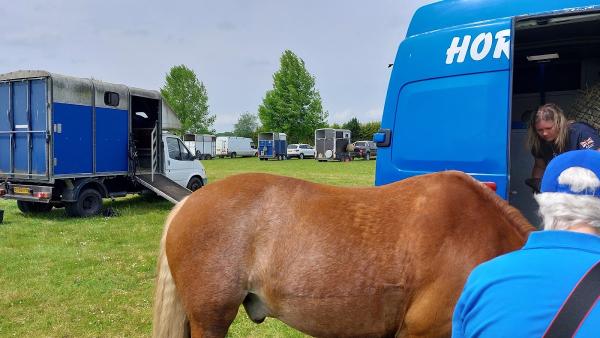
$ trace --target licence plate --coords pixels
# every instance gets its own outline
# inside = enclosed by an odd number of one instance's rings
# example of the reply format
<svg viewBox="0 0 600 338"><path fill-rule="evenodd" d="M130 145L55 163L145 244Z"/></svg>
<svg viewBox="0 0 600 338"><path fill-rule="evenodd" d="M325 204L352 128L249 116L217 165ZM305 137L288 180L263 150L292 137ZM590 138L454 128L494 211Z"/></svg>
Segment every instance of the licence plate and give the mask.
<svg viewBox="0 0 600 338"><path fill-rule="evenodd" d="M30 189L26 187L14 187L13 190L15 194L24 194L29 195L30 193Z"/></svg>

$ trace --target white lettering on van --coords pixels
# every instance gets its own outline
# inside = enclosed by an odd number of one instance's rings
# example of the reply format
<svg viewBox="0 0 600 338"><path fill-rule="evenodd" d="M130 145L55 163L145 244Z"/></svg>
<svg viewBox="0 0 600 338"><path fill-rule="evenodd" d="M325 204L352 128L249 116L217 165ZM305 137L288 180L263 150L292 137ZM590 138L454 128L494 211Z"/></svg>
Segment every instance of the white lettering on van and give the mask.
<svg viewBox="0 0 600 338"><path fill-rule="evenodd" d="M509 58L510 46L510 29L506 29L500 31L496 33L495 37L497 42L496 43L495 51L494 52L493 57L497 59L501 57L501 53L505 53L504 54L507 59Z"/></svg>
<svg viewBox="0 0 600 338"><path fill-rule="evenodd" d="M470 55L473 60L478 61L483 59L490 52L492 45L492 33L482 33L476 37L471 45L470 51ZM483 48L479 49L483 42Z"/></svg>
<svg viewBox="0 0 600 338"><path fill-rule="evenodd" d="M454 62L454 55L458 54L457 62L460 63L464 62L465 58L467 52L471 37L470 35L465 35L462 43L459 47L460 37L454 37L451 45L449 49L448 47L447 53L446 64L450 64Z"/></svg>
<svg viewBox="0 0 600 338"><path fill-rule="evenodd" d="M462 63L466 60L467 50L472 60L477 61L482 60L488 56L494 43L494 37L495 39L495 47L492 56L495 59L499 59L504 55L508 60L510 49L510 29L507 29L496 32L495 36L490 32L482 33L475 37L471 44L471 35L465 35L462 39L459 37L453 37L451 44L446 53L446 64L453 64L456 58L456 63Z"/></svg>

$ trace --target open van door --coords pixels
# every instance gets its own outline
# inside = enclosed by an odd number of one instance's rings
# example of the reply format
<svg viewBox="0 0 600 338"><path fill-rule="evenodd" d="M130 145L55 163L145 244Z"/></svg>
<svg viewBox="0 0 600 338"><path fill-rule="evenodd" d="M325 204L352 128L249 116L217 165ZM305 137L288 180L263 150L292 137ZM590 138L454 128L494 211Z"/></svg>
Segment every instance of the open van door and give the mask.
<svg viewBox="0 0 600 338"><path fill-rule="evenodd" d="M541 104L554 103L562 108L568 119L587 123L600 130L600 115L597 107L600 105L600 95L592 95L600 90L600 8L590 8L577 11L561 11L539 15L517 17L515 21L512 94L512 116L510 148L510 173L511 177L509 202L516 207L534 224L540 224L537 214L537 205L534 200L531 188L525 185L524 181L532 175L533 157L527 143L527 129L530 118ZM586 100L588 94L592 94L590 99Z"/></svg>
<svg viewBox="0 0 600 338"><path fill-rule="evenodd" d="M511 39L513 23L511 19L497 19L480 23L458 26L410 36L400 44L394 65L383 114L382 128L390 133L388 146L378 144L378 153L376 185L385 184L416 175L446 170L461 170L481 181L495 183L499 195L506 199L508 190L508 138L510 118L511 56Z"/></svg>

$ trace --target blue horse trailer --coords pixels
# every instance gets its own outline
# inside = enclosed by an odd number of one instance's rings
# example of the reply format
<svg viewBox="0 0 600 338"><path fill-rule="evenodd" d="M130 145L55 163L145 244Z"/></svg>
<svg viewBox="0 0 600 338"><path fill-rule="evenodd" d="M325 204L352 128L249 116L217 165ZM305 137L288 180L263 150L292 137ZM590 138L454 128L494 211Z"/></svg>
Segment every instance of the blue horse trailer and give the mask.
<svg viewBox="0 0 600 338"><path fill-rule="evenodd" d="M283 160L287 158L287 137L285 133L275 132L261 132L258 136L258 155L261 160L276 159Z"/></svg>
<svg viewBox="0 0 600 338"><path fill-rule="evenodd" d="M160 177L169 174L176 161L165 157L162 128L178 128L179 122L162 99L159 92L140 89L88 79L77 78L41 71L19 71L0 75L0 197L14 199L23 212L49 211L53 207L65 207L68 214L76 216L87 216L99 212L103 198L122 196L128 193L150 189L174 202L189 194L189 190L176 184L168 177ZM205 180L200 174L193 187L201 186Z"/></svg>
<svg viewBox="0 0 600 338"><path fill-rule="evenodd" d="M375 184L382 185L416 175L446 170L461 170L495 187L498 194L520 209L529 220L536 224L535 205L531 191L523 182L531 173L533 159L526 145L528 116L541 104L554 102L564 107L567 112L585 88L600 82L600 3L590 0L554 0L532 1L494 0L481 1L463 0L446 0L422 7L414 15L405 38L398 48L387 92L380 132L373 137L379 147Z"/></svg>

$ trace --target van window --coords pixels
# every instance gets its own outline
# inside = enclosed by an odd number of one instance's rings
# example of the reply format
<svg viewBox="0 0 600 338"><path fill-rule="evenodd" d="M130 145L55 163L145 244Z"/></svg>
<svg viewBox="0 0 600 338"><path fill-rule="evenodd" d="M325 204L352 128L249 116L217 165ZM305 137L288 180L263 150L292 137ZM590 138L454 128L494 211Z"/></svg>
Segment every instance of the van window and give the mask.
<svg viewBox="0 0 600 338"><path fill-rule="evenodd" d="M177 140L179 145L181 160L192 160L194 159L192 155L185 145L183 143L181 140Z"/></svg>
<svg viewBox="0 0 600 338"><path fill-rule="evenodd" d="M104 101L105 105L110 106L115 106L115 107L119 105L119 94L114 92L105 92L104 97Z"/></svg>
<svg viewBox="0 0 600 338"><path fill-rule="evenodd" d="M181 160L181 153L179 145L177 139L168 137L170 138L167 138L167 145L169 156L169 158L176 160Z"/></svg>
<svg viewBox="0 0 600 338"><path fill-rule="evenodd" d="M506 149L508 128L508 90L498 90L498 88L509 88L509 72L488 72L435 79L411 83L405 86L399 94L396 118L396 127L392 136L395 145L393 157L395 162L402 170L423 172L453 169L471 172L480 172L483 165L490 174L498 174L506 171L506 154L502 151L490 152L490 149ZM474 93L466 98L465 93ZM420 126L417 132L414 126Z"/></svg>

